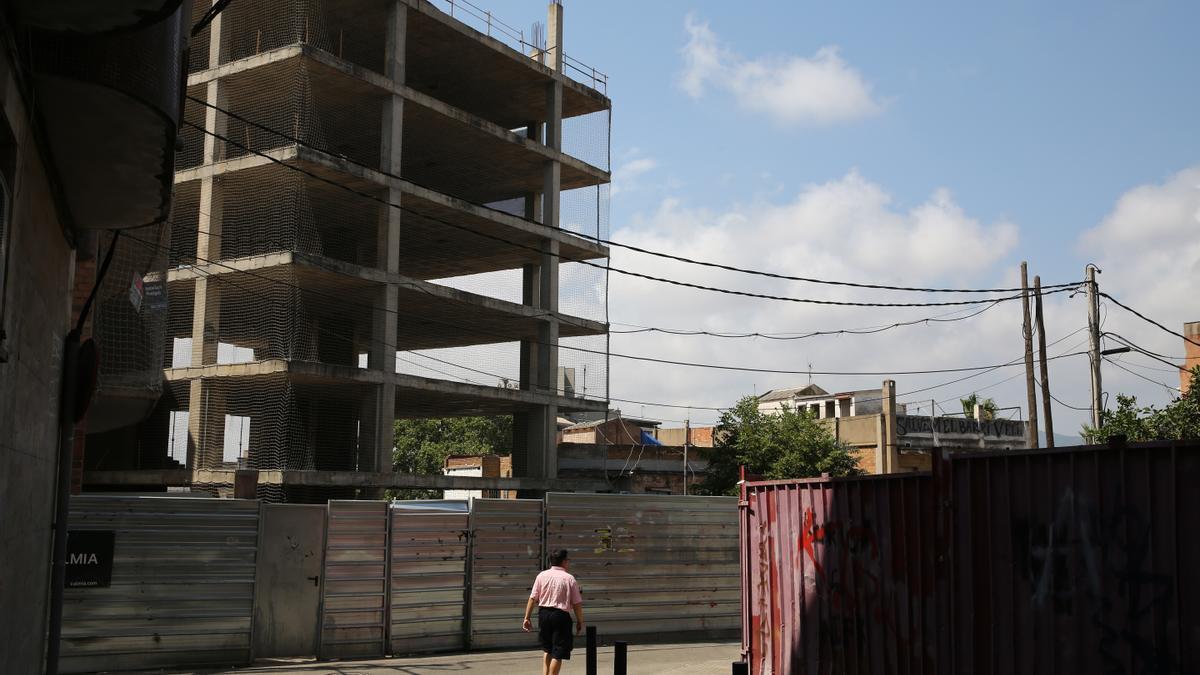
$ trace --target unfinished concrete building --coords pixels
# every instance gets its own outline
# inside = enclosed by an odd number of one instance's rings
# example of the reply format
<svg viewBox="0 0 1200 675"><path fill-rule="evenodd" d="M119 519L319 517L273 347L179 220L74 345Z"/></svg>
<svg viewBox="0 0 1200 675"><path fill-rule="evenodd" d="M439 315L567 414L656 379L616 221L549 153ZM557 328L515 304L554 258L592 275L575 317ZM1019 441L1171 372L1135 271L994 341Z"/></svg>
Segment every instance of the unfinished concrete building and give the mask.
<svg viewBox="0 0 1200 675"><path fill-rule="evenodd" d="M265 0L231 3L192 44L182 149L177 159L170 251L165 273L169 300L162 351L163 395L152 413L137 427L88 439L85 489L149 489L182 482L221 495L233 495L235 470L250 470L259 498L293 501L380 494L379 473L391 472L393 420L405 417L506 414L514 415L514 476L554 479L556 419L561 412L607 410L607 255L610 105L603 76L563 54L563 6L551 3L543 37L507 27L471 4L417 0Z"/></svg>

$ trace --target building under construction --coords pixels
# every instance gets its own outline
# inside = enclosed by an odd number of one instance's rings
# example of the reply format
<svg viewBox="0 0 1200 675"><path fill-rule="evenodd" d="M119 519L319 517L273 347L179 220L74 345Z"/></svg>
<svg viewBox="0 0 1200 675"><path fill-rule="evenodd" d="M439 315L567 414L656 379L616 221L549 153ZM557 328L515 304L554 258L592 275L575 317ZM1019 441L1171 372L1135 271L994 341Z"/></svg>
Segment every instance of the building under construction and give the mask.
<svg viewBox="0 0 1200 675"><path fill-rule="evenodd" d="M514 475L536 480L556 478L555 437L559 413L607 410L607 255L610 105L604 76L566 55L562 50L563 7L551 3L546 25L519 32L468 3L415 0L264 0L230 3L192 42L182 147L176 158L174 209L168 232L141 232L120 241L119 255L154 294L128 315L129 274L109 273L108 295L118 314L98 312L93 329L101 348L141 336L146 343L126 368L151 373L143 388L160 394L141 423L88 436L85 489L159 489L177 483L232 496L238 469L263 499L294 501L378 494L385 485L355 477L391 472L395 418L498 414L514 416ZM100 372L98 410L111 408L114 373ZM95 409L87 424L96 431L109 427ZM200 1L194 20L210 8Z"/></svg>

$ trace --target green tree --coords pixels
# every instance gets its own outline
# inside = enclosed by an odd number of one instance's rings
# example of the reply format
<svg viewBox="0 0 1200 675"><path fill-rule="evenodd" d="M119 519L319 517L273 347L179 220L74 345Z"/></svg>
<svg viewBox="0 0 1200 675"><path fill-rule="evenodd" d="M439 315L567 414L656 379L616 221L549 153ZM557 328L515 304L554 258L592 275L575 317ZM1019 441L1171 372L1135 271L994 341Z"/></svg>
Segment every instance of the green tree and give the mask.
<svg viewBox="0 0 1200 675"><path fill-rule="evenodd" d="M838 441L827 427L817 421L811 413L795 411L786 406L778 413L767 414L759 411L757 397L749 396L738 401L733 408L722 413L716 434L717 446L711 453L707 479L700 486L700 492L713 495L736 494L740 466L744 465L747 471L771 479L815 477L825 473L835 476L856 475L862 473L845 446Z"/></svg>
<svg viewBox="0 0 1200 675"><path fill-rule="evenodd" d="M994 400L990 398L981 399L976 393L972 393L971 395L960 400L964 414L969 419L974 419L974 407L977 403L981 408L981 416L983 420L990 420L995 419L997 411L997 406Z"/></svg>
<svg viewBox="0 0 1200 675"><path fill-rule="evenodd" d="M512 419L510 415L489 417L458 417L396 420L394 428L393 470L398 473L428 474L441 474L446 457L453 455L512 454ZM405 489L389 491L389 497L400 499L424 499L440 497L440 490Z"/></svg>
<svg viewBox="0 0 1200 675"><path fill-rule="evenodd" d="M1191 370L1188 392L1175 399L1165 407L1139 406L1136 397L1118 393L1116 409L1101 411L1102 429L1097 429L1084 424L1082 431L1083 438L1090 443L1104 443L1110 436L1124 435L1130 442L1161 440L1200 440L1200 365Z"/></svg>

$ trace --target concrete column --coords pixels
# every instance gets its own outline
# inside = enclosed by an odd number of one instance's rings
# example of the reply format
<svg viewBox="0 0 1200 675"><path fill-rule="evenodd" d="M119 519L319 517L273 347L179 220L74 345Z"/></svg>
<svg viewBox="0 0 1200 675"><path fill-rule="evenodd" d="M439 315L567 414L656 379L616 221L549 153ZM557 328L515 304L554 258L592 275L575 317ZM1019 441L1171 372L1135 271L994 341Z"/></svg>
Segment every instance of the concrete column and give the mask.
<svg viewBox="0 0 1200 675"><path fill-rule="evenodd" d="M885 466L879 473L892 473L899 470L897 431L896 424L896 417L895 382L891 380L884 380L882 387L883 411L881 416L882 422L883 457Z"/></svg>
<svg viewBox="0 0 1200 675"><path fill-rule="evenodd" d="M549 314L541 319L538 329L538 351L536 379L540 393L557 394L559 360L558 356L559 326L553 314L558 312L559 290L559 243L555 241L542 241L537 282L538 307ZM537 443L540 457L540 477L557 478L557 459L556 442L558 409L556 404L540 406L531 419L532 432L529 441ZM549 160L544 167L541 222L548 227L558 229L560 225L561 163ZM562 118L563 92L561 80L555 79L547 87L543 144L554 150L562 151ZM561 74L563 67L563 6L557 2L551 2L548 8L547 31L547 66Z"/></svg>
<svg viewBox="0 0 1200 675"><path fill-rule="evenodd" d="M397 322L404 319L399 314L398 285L388 282L377 295L377 309L374 313L368 367L382 372L384 378L375 401L364 401L363 427L370 423L371 429L362 431L363 440L371 447L365 448L359 465L380 472L391 472L394 440ZM380 157L380 167L383 172L397 176L401 174L404 101L401 96L390 96L383 103ZM407 4L394 1L389 15L384 69L387 76L394 82L404 84L406 77L405 55L407 28ZM377 266L393 275L400 272L400 241L402 214L399 208L382 205L377 236ZM383 197L389 204L400 205L402 198L401 190L390 188L384 191ZM377 490L377 497L382 497L382 490Z"/></svg>
<svg viewBox="0 0 1200 675"><path fill-rule="evenodd" d="M188 436L187 464L193 471L212 462L213 437L218 437L216 451L219 457L225 407L213 408L212 396L205 382L198 378L189 382ZM204 275L194 282L191 366L196 367L216 363L220 318L220 300L218 288ZM223 208L219 182L214 177L202 178L197 225L197 265L204 265L221 259L221 237L223 226ZM209 68L218 68L222 59L223 16L219 13L210 24ZM226 159L225 143L211 134L204 134L203 163L210 164ZM217 134L226 135L228 118L211 107L205 109L205 128ZM227 109L221 79L214 79L206 85L206 100L212 105Z"/></svg>
<svg viewBox="0 0 1200 675"><path fill-rule="evenodd" d="M881 474L886 473L887 449L887 433L883 413L875 417L877 427L876 436L875 461L875 474Z"/></svg>
<svg viewBox="0 0 1200 675"><path fill-rule="evenodd" d="M559 245L557 241L542 241L538 265L525 265L523 272L523 303L549 313L540 319L536 341L522 341L520 349L521 389L552 395L558 391L558 356L559 324L552 314L558 311L559 279ZM514 416L514 475L551 478L557 477L556 441L558 405L548 404ZM553 228L560 227L561 164L552 160L545 163L541 193L527 195L525 217ZM534 121L527 124L527 136L561 152L562 109L563 93L561 82L556 79L547 85L544 124ZM547 27L547 46L544 63L558 74L562 71L563 7L556 2L549 4Z"/></svg>
<svg viewBox="0 0 1200 675"><path fill-rule="evenodd" d="M545 65L558 73L562 73L563 69L562 45L563 41L563 6L557 1L552 1L548 6L547 29L547 58Z"/></svg>

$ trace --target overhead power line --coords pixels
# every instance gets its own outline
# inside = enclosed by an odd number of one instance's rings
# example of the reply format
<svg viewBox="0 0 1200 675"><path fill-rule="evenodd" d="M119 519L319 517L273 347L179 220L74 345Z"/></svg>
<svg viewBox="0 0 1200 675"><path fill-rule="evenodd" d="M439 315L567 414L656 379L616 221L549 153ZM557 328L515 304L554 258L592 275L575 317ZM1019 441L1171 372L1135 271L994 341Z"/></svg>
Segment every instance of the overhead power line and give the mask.
<svg viewBox="0 0 1200 675"><path fill-rule="evenodd" d="M878 333L897 328L926 323L950 323L973 318L995 307L1005 299L997 299L981 309L973 311L969 314L955 317L950 316L963 310L956 310L944 314L874 327L814 331L807 333L737 333L688 330L612 322L609 325L627 325L636 330L608 330L612 334L635 334L653 332L677 335L706 335L723 338L741 338L760 337L773 340L796 340L828 335L865 335ZM211 232L197 228L197 234L207 235ZM199 211L201 215L212 217L207 212ZM539 317L548 316L550 312L543 312ZM359 306L368 307L360 303Z"/></svg>
<svg viewBox="0 0 1200 675"><path fill-rule="evenodd" d="M1140 370L1144 371L1160 373L1168 373L1178 375L1183 368L1178 367L1170 368L1165 368L1154 366L1150 366L1143 363L1131 361L1125 358L1116 358L1116 360L1127 366L1134 367ZM1131 351L1128 355L1147 356L1137 351Z"/></svg>
<svg viewBox="0 0 1200 675"><path fill-rule="evenodd" d="M1181 333L1177 332L1150 318L1129 306L1123 303L1108 293L1099 292L1098 295L1107 299L1128 312L1170 334L1180 338L1193 345L1200 346L1200 342L1191 339Z"/></svg>
<svg viewBox="0 0 1200 675"><path fill-rule="evenodd" d="M1107 357L1104 357L1107 362L1126 372L1146 381L1166 388L1177 392L1181 391L1180 388L1160 382L1151 378L1131 370L1115 360Z"/></svg>
<svg viewBox="0 0 1200 675"><path fill-rule="evenodd" d="M858 372L844 371L793 370L764 368L682 361L624 354L612 352L611 356L625 359L679 366L709 369L772 374L802 375L847 376L881 376L937 374L992 370L1017 364L1012 362L992 365L950 368L921 370L862 371ZM1051 360L1088 353L1082 351L1050 358ZM583 351L599 351L570 347L568 349L579 349Z"/></svg>
<svg viewBox="0 0 1200 675"><path fill-rule="evenodd" d="M1167 359L1186 360L1186 357L1175 357L1163 355L1146 349L1136 344L1119 334L1111 332L1105 332L1103 335L1111 338L1141 354L1179 370L1180 366L1176 363L1173 363Z"/></svg>
<svg viewBox="0 0 1200 675"><path fill-rule="evenodd" d="M677 255L652 250L616 241L606 240L583 233L579 235L612 246L622 248L636 252L689 264L774 279L835 286L906 292L971 294L970 293L1002 293L1020 292L1022 288L958 288L914 287L830 280L796 276L738 267L726 264L698 260ZM1058 288L1077 287L1081 282L1070 282L1043 286L1043 288Z"/></svg>
<svg viewBox="0 0 1200 675"><path fill-rule="evenodd" d="M936 402L939 405L964 398L970 394L989 389L1017 378L1024 375L1023 372L984 386L973 389L969 392L959 394ZM959 378L943 384L904 394L906 396L946 386L984 375L1000 368L999 367ZM1055 340L1047 345L1048 349L1087 329L1086 325ZM1024 358L1023 354L1006 363L1004 366L1021 364ZM1075 354L1061 354L1050 359L1062 358ZM1082 342L1073 345L1068 349L1073 350L1079 347Z"/></svg>
<svg viewBox="0 0 1200 675"><path fill-rule="evenodd" d="M883 371L861 372L829 371L795 371L771 369L765 369L687 362L680 362L632 355L618 354L608 352L558 344L554 345L533 341L538 344L569 350L643 361L702 368L781 374L809 374L851 376L875 376L898 375L931 374L958 372L982 371L977 375L1016 364L1016 360L996 365L916 371ZM323 295L335 299L344 304L368 306L362 303L355 303L344 298L311 289L302 289L293 283L244 270L239 270L223 263L196 256L196 260L262 279L266 281L296 290L303 290L318 295ZM505 376L463 366L431 357L416 351L401 349L395 345L375 338L368 338L368 340L389 349L400 351L435 360L454 366L500 379ZM170 247L130 236L129 238L144 245L170 251ZM223 283L229 283L248 293L259 295L252 291L235 283L221 275ZM351 336L343 335L318 326L318 330L325 330L328 334L351 340ZM606 400L619 400L644 405L658 405L650 402L643 402L611 398ZM700 408L702 406L683 406L675 404L665 404L661 407ZM1051 357L1055 359L1079 355L1087 352L1078 352ZM931 387L908 393L912 394L937 387ZM398 311L383 310L387 313L404 314ZM550 391L551 387L534 387ZM955 381L967 379L976 375L971 375ZM487 334L486 330L479 333ZM434 321L432 323L445 323ZM456 326L462 328L467 326Z"/></svg>
<svg viewBox="0 0 1200 675"><path fill-rule="evenodd" d="M295 290L304 290L312 294L338 300L345 305L371 308L371 306L313 289L303 289L299 286L283 280L259 274L249 270L239 270L226 264L197 256L195 260ZM380 339L366 336L367 341L389 349L500 380L511 380L515 377L476 368L429 355L420 351L404 349ZM726 409L717 407L633 400L609 396L602 400L643 405L684 409L706 410L719 412ZM206 278L216 278L251 296L267 299L264 295L238 283L227 275L218 275L196 268L191 269ZM486 386L472 380L405 359L399 359L404 362L451 378L482 386ZM451 323L425 317L424 322L471 330L483 335L500 336L500 334L473 328L467 325ZM352 342L354 337L329 328L319 323L315 329L328 335ZM128 235L125 237L145 246L171 251L169 247ZM599 350L591 350L558 344L558 348L602 355L607 354ZM385 313L416 317L421 320L421 314L379 309ZM557 393L557 388L533 385L534 390ZM541 346L549 343L532 341ZM639 358L631 355L627 358Z"/></svg>
<svg viewBox="0 0 1200 675"><path fill-rule="evenodd" d="M813 331L805 333L770 333L754 332L746 333L718 332L703 330L687 330L624 324L618 325L630 325L634 330L609 330L613 334L636 334L652 332L671 335L688 336L706 336L731 339L752 338L760 338L784 341L806 339L819 336L846 335L864 335L878 333L897 328L920 324L957 322L975 317L997 306L1000 300L970 314L952 318L941 318L948 315L918 319L869 328L826 330Z"/></svg>
<svg viewBox="0 0 1200 675"><path fill-rule="evenodd" d="M415 212L403 206L293 165L264 153L222 134L185 120L185 124L227 143L321 182L404 212L414 213L432 221L479 236L535 252L633 277L700 290L762 299L820 305L870 307L965 306L1022 298L1022 295L978 300L922 303L891 303L842 301L770 295L710 286L650 275L574 258L557 253L547 253L537 247L512 241L496 235L480 232L455 223ZM1017 292L1021 289L933 289L853 283L795 277L791 279L832 285L881 289L897 291L974 293ZM342 158L323 149L193 97L188 97L224 114L266 131L298 145L329 155ZM773 273L746 270L718 264L692 260L670 254L656 252L653 254L706 266L727 269L783 279L787 277ZM1046 295L1076 288L1077 282L1044 286L1051 289ZM396 179L408 180L394 174L347 159L348 162ZM573 234L602 243L625 247L626 245L580 233Z"/></svg>
<svg viewBox="0 0 1200 675"><path fill-rule="evenodd" d="M352 187L286 162L261 151L255 150L229 137L186 120L184 124L286 168L337 188L398 210L420 216L425 219L482 237L531 251L543 255L549 255L564 260L619 274L677 286L743 297L806 304L858 307L922 307L978 305L1023 298L1020 294L998 298L970 300L931 302L895 302L891 303L844 301L771 295L704 285L656 276L596 263L589 260L576 259L559 253L548 253L537 247L506 239L496 235L480 232L454 222L422 214L378 196ZM1053 289L1042 294L1047 295L1073 290L1073 286Z"/></svg>

